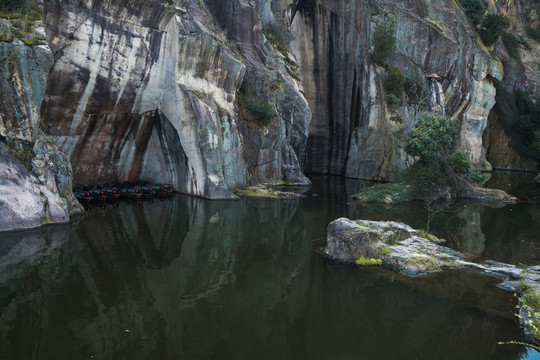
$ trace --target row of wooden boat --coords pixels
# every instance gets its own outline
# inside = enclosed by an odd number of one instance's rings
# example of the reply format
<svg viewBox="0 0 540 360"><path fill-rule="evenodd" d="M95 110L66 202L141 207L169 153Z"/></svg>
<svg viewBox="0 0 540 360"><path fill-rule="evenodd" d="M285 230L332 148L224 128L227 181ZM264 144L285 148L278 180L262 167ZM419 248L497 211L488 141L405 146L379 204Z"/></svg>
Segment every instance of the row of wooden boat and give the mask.
<svg viewBox="0 0 540 360"><path fill-rule="evenodd" d="M152 184L145 182L136 182L134 183L128 182L120 184L112 183L102 184L92 184L84 185L78 184L73 187L73 192L77 199L82 202L114 200L123 199L139 199L143 197L148 198L168 196L174 193L175 189L171 184Z"/></svg>

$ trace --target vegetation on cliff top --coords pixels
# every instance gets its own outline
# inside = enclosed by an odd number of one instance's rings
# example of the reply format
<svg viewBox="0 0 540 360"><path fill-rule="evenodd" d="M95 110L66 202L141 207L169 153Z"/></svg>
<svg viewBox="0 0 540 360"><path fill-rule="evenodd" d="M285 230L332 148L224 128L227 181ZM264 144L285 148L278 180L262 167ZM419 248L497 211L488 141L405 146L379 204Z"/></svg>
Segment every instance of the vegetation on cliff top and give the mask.
<svg viewBox="0 0 540 360"><path fill-rule="evenodd" d="M483 43L488 46L495 44L501 35L504 35L502 30L507 29L510 23L508 19L502 15L498 14L486 14L487 8L485 0L459 0L460 5L463 7L467 16L475 26L479 33ZM509 36L506 34L506 40L509 41ZM515 51L510 55L515 57Z"/></svg>
<svg viewBox="0 0 540 360"><path fill-rule="evenodd" d="M0 41L6 42L10 42L15 38L19 38L25 45L37 45L42 44L45 39L43 35L38 33L34 30L35 22L42 19L42 6L35 0L3 0L0 4Z"/></svg>

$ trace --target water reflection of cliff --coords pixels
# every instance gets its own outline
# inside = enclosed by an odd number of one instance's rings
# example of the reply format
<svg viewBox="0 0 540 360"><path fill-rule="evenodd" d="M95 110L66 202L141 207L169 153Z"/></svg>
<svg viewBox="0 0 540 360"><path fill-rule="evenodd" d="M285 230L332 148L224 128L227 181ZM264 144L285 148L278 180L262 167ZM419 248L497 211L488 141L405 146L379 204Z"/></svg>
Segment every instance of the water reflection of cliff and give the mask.
<svg viewBox="0 0 540 360"><path fill-rule="evenodd" d="M364 357L369 358L466 358L468 353L480 358L517 358L521 349L498 347L492 339L520 339L521 332L501 310L501 293L490 281L465 274L417 279L412 282L393 274L366 271L330 264L314 252L314 239L324 236L328 220L340 216L360 217L379 216L413 217L410 211L393 212L375 207L363 208L350 203L340 190L331 190L327 188L303 200L281 200L247 199L237 202L211 202L187 197L135 207L125 204L117 208L97 209L69 227L54 227L32 233L4 235L0 240L0 348L4 359L71 359L78 358L111 359L308 358L312 359Z"/></svg>
<svg viewBox="0 0 540 360"><path fill-rule="evenodd" d="M99 358L168 358L190 353L193 346L220 338L219 326L202 320L201 316L217 316L227 303L227 292L241 293L257 312L263 304L251 300L257 297L274 301L286 294L301 263L295 261L311 251L303 239L303 224L298 201L283 201L249 200L232 203L219 203L180 197L173 201L136 207L124 206L94 211L77 224L33 232L26 235L3 236L0 261L0 290L2 305L0 348L7 358L32 358L37 350L42 358L68 359L92 356ZM196 311L197 303L213 303L201 314Z"/></svg>

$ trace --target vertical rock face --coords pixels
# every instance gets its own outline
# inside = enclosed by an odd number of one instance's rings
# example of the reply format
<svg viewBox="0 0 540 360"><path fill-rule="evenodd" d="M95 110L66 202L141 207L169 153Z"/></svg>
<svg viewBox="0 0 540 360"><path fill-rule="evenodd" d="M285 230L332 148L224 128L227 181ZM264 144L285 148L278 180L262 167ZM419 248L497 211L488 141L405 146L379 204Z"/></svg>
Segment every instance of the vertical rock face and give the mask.
<svg viewBox="0 0 540 360"><path fill-rule="evenodd" d="M369 179L392 178L392 169L404 167L406 159L399 147L420 111L433 111L461 119L460 145L478 168L488 169L481 140L489 112L495 102L495 90L491 80L502 78L502 65L477 41L475 31L455 2L450 0L438 2L412 1L398 4L385 2L298 1L295 11L294 24L297 35L294 47L299 57L301 75L314 116L311 125L306 168L308 172L336 174ZM402 105L392 108L386 105L382 83L386 75L385 68L373 66L370 54L370 39L374 30L387 16L396 19L397 52L388 62L389 66L398 66L406 78L406 87L415 92L418 98L403 95Z"/></svg>
<svg viewBox="0 0 540 360"><path fill-rule="evenodd" d="M40 119L39 112L44 93L48 72L52 62L51 52L47 46L27 46L17 39L10 43L0 42L0 91L2 98L0 105L0 231L13 230L35 227L49 223L68 222L70 213L79 211L80 206L71 193L71 168L69 163L51 140L39 130Z"/></svg>
<svg viewBox="0 0 540 360"><path fill-rule="evenodd" d="M248 2L229 0L205 0L210 9L227 34L229 41L236 43L246 66L246 74L240 91L244 99L240 104L241 131L244 139L244 158L251 176L250 183L283 181L304 185L310 183L303 173L303 166L311 112L300 85L297 81L297 62L288 44L292 36L287 25L288 18L274 1L262 0ZM267 103L271 109L271 119L265 124L257 124L252 113L254 105Z"/></svg>
<svg viewBox="0 0 540 360"><path fill-rule="evenodd" d="M175 1L168 4L158 1L125 3L121 1L95 1L84 3L49 0L45 2L47 33L55 58L43 107L44 131L55 139L61 149L70 157L76 182L83 183L143 179L173 183L179 191L213 199L235 198L229 190L253 182L271 182L283 180L306 183L301 164L310 116L309 108L296 83L286 71L283 58L272 46L262 44L262 26L257 16L265 9L265 2L249 5L223 2L220 6L225 8L229 5L244 11L242 27L227 29L230 36L238 42L239 51L231 43L203 2L189 1ZM239 122L236 94L244 81L247 95L265 99L275 117L266 126L252 126ZM276 79L279 86L271 90L270 85Z"/></svg>
<svg viewBox="0 0 540 360"><path fill-rule="evenodd" d="M125 3L120 1L71 2L45 1L46 23L55 59L43 107L44 130L56 140L62 150L71 158L76 182L98 182L143 179L173 183L179 191L215 199L234 198L228 189L246 183L246 173L241 154L241 141L235 114L235 93L243 78L245 66L227 45L224 36L213 24L205 8L192 2L177 2L170 5L157 1Z"/></svg>
<svg viewBox="0 0 540 360"><path fill-rule="evenodd" d="M540 56L540 42L529 36L527 29L540 29L540 2L528 0L517 1L503 0L490 0L488 3L490 12L503 15L509 20L510 26L505 30L520 39L520 43L517 47L517 57L511 57L504 43L501 41L494 46L494 50L502 62L504 69L504 77L501 84L507 91L512 92L519 90L524 91L534 99L540 98L540 72L538 66L538 60ZM500 115L496 106L489 117L489 121L484 138L488 159L494 168L535 171L539 166L536 160L524 158L516 148L516 140L507 134L501 122Z"/></svg>
<svg viewBox="0 0 540 360"><path fill-rule="evenodd" d="M510 26L507 31L526 41L527 46L521 43L518 48L519 58L512 58L503 44L499 43L495 49L497 55L502 61L504 65L504 75L503 84L507 90L512 91L519 89L523 90L530 94L535 99L540 96L540 71L538 71L538 60L540 57L540 43L529 36L527 32L527 28L531 28L540 29L540 2L533 0L523 0L519 1L509 0L488 0L489 9L492 13L503 14L510 22Z"/></svg>

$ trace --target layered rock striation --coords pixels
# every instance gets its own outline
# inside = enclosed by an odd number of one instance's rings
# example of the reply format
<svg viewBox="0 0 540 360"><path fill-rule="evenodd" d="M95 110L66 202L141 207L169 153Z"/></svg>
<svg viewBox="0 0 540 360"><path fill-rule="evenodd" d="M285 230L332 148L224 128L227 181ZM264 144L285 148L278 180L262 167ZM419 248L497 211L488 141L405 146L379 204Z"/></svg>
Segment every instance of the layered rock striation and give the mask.
<svg viewBox="0 0 540 360"><path fill-rule="evenodd" d="M302 174L301 158L311 113L295 80L288 75L278 52L271 45L263 44L262 27L258 17L264 10L259 6L233 4L244 10L243 27L228 31L233 41L223 32L204 3L195 1L175 1L165 5L162 1L136 2L129 6L119 1L94 1L89 3L45 1L45 9L48 40L51 44L55 61L51 72L43 107L44 131L53 137L72 162L75 182L96 182L133 180L138 178L171 183L181 192L214 199L234 199L230 190L250 183L288 181L299 183L310 183ZM272 119L269 124L251 126L240 122L237 94L244 82L245 96L255 96L267 107ZM271 91L270 83L277 80L278 88Z"/></svg>
<svg viewBox="0 0 540 360"><path fill-rule="evenodd" d="M439 2L413 1L398 3L380 2L300 1L296 3L293 25L297 36L293 46L299 58L300 74L306 91L306 95L314 114L310 129L306 168L307 172L344 175L348 177L371 179L392 179L393 170L407 167L407 158L399 147L421 111L433 111L460 119L461 123L460 146L479 169L489 169L482 144L482 134L486 126L489 112L495 103L495 89L492 82L503 78L502 64L484 48L475 31L457 2L448 0ZM387 75L386 69L372 63L371 37L375 30L386 19L395 19L397 53L387 61L387 66L397 66L404 75L406 91L401 97L399 106L389 106L385 100L384 80Z"/></svg>
<svg viewBox="0 0 540 360"><path fill-rule="evenodd" d="M0 105L0 231L13 230L36 227L46 224L68 222L70 214L80 211L81 207L71 193L71 167L69 162L51 139L46 136L39 128L41 122L40 107L45 91L48 73L52 63L52 55L48 46L27 44L16 37L5 42L0 42L0 91L2 98ZM36 21L32 25L39 29L40 22Z"/></svg>

